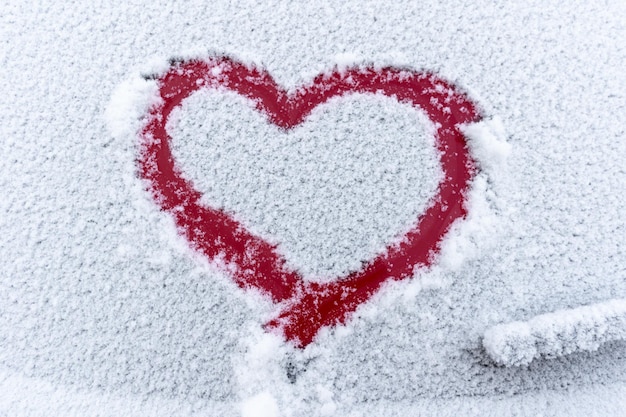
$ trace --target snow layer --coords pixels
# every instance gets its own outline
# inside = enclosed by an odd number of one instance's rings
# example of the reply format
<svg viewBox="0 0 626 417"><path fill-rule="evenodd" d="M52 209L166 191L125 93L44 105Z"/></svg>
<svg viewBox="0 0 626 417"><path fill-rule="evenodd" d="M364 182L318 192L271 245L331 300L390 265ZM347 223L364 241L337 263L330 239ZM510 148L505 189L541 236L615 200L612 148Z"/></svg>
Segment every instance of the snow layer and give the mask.
<svg viewBox="0 0 626 417"><path fill-rule="evenodd" d="M434 140L434 128L428 118L417 109L388 97L357 94L334 99L315 109L305 122L288 132L283 132L271 124L244 99L234 93L213 91L194 94L170 118L168 130L172 138L173 155L184 173L203 194L203 202L209 206L223 208L251 230L275 243L290 264L307 278L330 280L360 268L362 261L371 259L412 226L435 194L442 175Z"/></svg>
<svg viewBox="0 0 626 417"><path fill-rule="evenodd" d="M593 352L583 351L552 359L538 358L525 367L497 367L485 353L481 342L486 328L626 296L625 156L626 86L626 4L620 3L537 1L495 4L489 1L303 2L220 1L93 3L68 0L30 4L8 0L0 12L0 156L0 415L118 415L239 415L259 399L282 416L435 415L624 415L626 377L625 342L608 342ZM150 95L150 86L137 78L145 70L162 71L170 58L213 50L223 51L264 67L289 90L336 65L343 67L355 61L428 69L460 85L483 107L490 134L480 126L466 131L483 170L473 186L468 219L458 224L445 242L440 262L429 271L417 270L413 280L390 285L358 312L348 325L324 332L306 351L295 350L260 328L273 309L262 297L239 290L226 274L200 261L174 233L171 219L157 211L136 175L132 120L146 103L125 95L136 88ZM331 266L304 261L312 276ZM396 173L399 186L415 174L406 170ZM373 137L351 138L349 143L373 143ZM115 91L123 105L108 106ZM392 218L399 225L412 207ZM193 144L179 154L194 154Z"/></svg>

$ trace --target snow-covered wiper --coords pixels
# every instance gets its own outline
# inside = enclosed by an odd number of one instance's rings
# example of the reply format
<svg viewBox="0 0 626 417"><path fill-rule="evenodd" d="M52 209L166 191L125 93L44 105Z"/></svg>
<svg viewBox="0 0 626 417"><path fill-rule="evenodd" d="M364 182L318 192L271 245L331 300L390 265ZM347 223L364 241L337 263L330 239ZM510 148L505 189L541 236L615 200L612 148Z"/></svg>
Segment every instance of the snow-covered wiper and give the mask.
<svg viewBox="0 0 626 417"><path fill-rule="evenodd" d="M484 334L483 345L489 356L498 364L508 366L528 365L532 360L542 357L547 358L553 358L581 351L595 351L605 343L622 340L626 340L626 299L613 299L601 303L553 312L536 316L527 321L518 321L497 325L490 328Z"/></svg>

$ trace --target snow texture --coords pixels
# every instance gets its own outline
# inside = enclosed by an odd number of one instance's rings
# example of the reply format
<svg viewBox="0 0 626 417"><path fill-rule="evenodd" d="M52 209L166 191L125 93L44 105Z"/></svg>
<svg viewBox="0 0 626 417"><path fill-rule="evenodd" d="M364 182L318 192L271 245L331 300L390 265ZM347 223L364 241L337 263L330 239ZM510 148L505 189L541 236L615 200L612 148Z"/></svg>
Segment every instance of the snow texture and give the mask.
<svg viewBox="0 0 626 417"><path fill-rule="evenodd" d="M570 311L626 297L626 172L623 161L626 157L626 6L625 2L537 1L499 3L467 0L302 2L271 1L104 2L7 0L0 12L0 193L0 416L240 416L252 413L290 417L311 416L506 415L626 416L626 343L604 333L570 334L559 330L572 321L583 330L611 315L562 317L543 328L531 319L552 311ZM304 350L296 349L261 327L277 310L265 297L237 287L227 272L192 252L175 230L171 217L159 211L136 174L137 135L142 116L156 98L154 81L141 77L166 72L170 58L206 56L221 52L267 71L289 92L321 73L360 64L428 70L454 83L480 105L484 121L463 127L480 170L470 188L467 218L454 224L432 269L416 269L412 279L388 284L344 326L325 330ZM241 98L215 91L190 96L169 126L176 155L209 204L221 205L261 236L276 243L290 263L310 279L329 279L360 264L396 238L427 202L439 172L428 122L414 109L379 96L348 96L319 107L305 123L288 133L277 132ZM507 328L507 344L517 337L512 363L535 358L526 366L498 366L483 347L485 329L516 322L531 323ZM535 331L555 337L548 353L533 335ZM304 200L319 210L319 219L309 215Z"/></svg>
<svg viewBox="0 0 626 417"><path fill-rule="evenodd" d="M245 401L242 405L242 417L279 417L279 413L278 406L275 399L268 392L263 392Z"/></svg>
<svg viewBox="0 0 626 417"><path fill-rule="evenodd" d="M626 340L626 299L617 299L597 304L540 315L524 322L520 321L493 326L486 331L483 341L483 345L491 358L499 364L510 366L528 365L531 361L540 357L557 357L581 351L597 351L600 346L606 343Z"/></svg>
<svg viewBox="0 0 626 417"><path fill-rule="evenodd" d="M334 99L315 109L304 122L288 132L283 132L253 108L253 104L235 93L208 91L192 95L169 119L168 131L172 137L172 152L183 172L203 194L203 204L226 210L256 234L269 238L293 267L309 279L330 280L360 268L362 260L371 259L412 226L435 194L442 176L432 123L419 110L388 97L356 94Z"/></svg>

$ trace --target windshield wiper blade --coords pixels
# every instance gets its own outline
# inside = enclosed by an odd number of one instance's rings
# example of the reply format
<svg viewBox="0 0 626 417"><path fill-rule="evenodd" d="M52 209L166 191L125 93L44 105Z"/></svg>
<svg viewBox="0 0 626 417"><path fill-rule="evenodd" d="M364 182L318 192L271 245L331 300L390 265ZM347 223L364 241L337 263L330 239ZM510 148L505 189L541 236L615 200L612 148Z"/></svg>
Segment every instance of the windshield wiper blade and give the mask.
<svg viewBox="0 0 626 417"><path fill-rule="evenodd" d="M615 341L626 340L626 298L622 299L614 299L600 303L538 315L526 321L518 321L496 325L486 330L483 340L483 345L488 355L498 364L506 366L520 366L529 364L533 360L539 358L554 358L581 351L595 351L603 344Z"/></svg>

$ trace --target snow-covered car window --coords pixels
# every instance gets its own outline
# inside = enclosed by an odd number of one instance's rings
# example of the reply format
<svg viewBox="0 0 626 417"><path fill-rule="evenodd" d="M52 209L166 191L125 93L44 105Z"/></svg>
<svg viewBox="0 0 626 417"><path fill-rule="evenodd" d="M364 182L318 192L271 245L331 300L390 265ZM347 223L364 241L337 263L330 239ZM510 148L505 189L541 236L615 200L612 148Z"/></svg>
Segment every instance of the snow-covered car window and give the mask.
<svg viewBox="0 0 626 417"><path fill-rule="evenodd" d="M65 1L31 5L12 0L0 8L0 137L0 415L17 416L252 416L545 415L624 415L626 404L626 176L626 72L626 5L622 2L533 2L529 3L372 1L318 2L136 2L124 4Z"/></svg>

